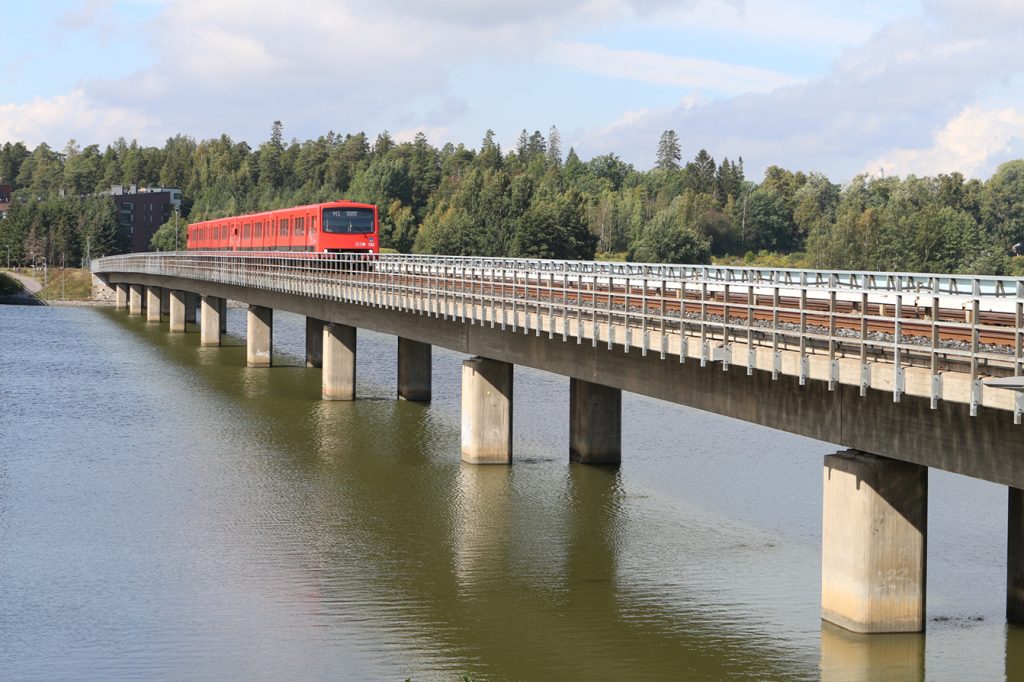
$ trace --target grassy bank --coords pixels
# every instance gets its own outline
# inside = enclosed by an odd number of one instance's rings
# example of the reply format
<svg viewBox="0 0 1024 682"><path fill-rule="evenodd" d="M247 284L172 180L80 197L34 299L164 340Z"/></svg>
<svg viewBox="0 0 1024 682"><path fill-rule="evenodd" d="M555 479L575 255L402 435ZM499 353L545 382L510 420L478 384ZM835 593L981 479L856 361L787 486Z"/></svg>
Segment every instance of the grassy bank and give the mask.
<svg viewBox="0 0 1024 682"><path fill-rule="evenodd" d="M0 296L4 296L16 294L22 290L21 286L17 281L3 273L0 273Z"/></svg>
<svg viewBox="0 0 1024 682"><path fill-rule="evenodd" d="M87 270L67 268L68 269L51 268L46 279L46 286L37 294L41 299L55 301L64 300L73 301L92 300L92 282L91 273ZM42 283L42 278L35 278Z"/></svg>

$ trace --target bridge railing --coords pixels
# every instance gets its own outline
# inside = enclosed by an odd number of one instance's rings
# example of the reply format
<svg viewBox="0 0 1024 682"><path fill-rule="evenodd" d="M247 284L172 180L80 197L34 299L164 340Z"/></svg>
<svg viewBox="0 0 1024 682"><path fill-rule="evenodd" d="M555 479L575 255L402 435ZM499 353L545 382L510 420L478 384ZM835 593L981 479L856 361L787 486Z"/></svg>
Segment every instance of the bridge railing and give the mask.
<svg viewBox="0 0 1024 682"><path fill-rule="evenodd" d="M840 379L840 361L859 361L861 394L871 386L875 363L891 365L890 387L897 402L907 389L906 368L922 368L929 373L932 408L950 392L943 390L943 377L955 372L969 379L966 398L974 412L982 402L984 376L1023 375L1024 279L934 274L807 270L389 254L370 256L351 254L192 252L122 255L93 261L94 273L138 273L220 283L458 319L532 333L568 336L634 349L710 362L745 365L749 373L762 366L756 350L771 348L773 376L780 372L782 351L798 352L800 383L812 378L827 380L831 389ZM811 357L828 359L826 376L812 376ZM1018 421L1024 411L1024 398L1018 393L1012 404ZM733 358L733 348L745 349L746 357ZM697 339L695 355L687 338Z"/></svg>

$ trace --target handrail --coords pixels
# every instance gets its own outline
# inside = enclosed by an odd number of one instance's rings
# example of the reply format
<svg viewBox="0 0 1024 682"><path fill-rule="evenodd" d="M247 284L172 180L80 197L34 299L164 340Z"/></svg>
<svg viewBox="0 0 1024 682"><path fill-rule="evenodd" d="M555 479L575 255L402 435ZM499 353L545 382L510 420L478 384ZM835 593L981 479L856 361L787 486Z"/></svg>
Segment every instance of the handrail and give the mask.
<svg viewBox="0 0 1024 682"><path fill-rule="evenodd" d="M932 407L947 396L941 384L945 375L969 375L968 398L973 414L983 402L982 378L986 375L1024 375L1024 283L1023 279L943 274L813 270L395 254L324 254L277 252L182 252L120 255L93 260L92 272L158 275L205 281L467 320L577 338L667 355L733 364L732 348L746 348L747 358L736 358L749 372L762 367L756 349L771 347L774 377L781 371L781 351L798 352L800 384L814 377L809 358L827 355L829 388L841 382L839 360L858 359L862 396L871 385L872 365L891 364L891 389L896 402L906 390L906 368L925 367L930 374ZM1013 410L1018 421L1024 411L1024 397L1018 395ZM695 351L686 337L699 340Z"/></svg>

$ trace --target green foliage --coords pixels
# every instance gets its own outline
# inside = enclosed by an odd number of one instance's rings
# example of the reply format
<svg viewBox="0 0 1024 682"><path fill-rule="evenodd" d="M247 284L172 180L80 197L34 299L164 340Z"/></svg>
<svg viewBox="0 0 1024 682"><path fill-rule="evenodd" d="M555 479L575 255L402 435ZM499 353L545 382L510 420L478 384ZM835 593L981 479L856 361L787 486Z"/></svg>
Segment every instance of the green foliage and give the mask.
<svg viewBox="0 0 1024 682"><path fill-rule="evenodd" d="M692 230L683 225L678 211L669 209L660 212L645 226L640 238L635 244L630 259L637 262L669 263L678 264L705 264L711 262L711 253L708 241Z"/></svg>
<svg viewBox="0 0 1024 682"><path fill-rule="evenodd" d="M678 134L667 129L658 141L656 168L640 172L611 152L584 161L571 146L563 159L561 135L553 125L547 135L523 129L513 151L504 152L489 129L476 149L448 143L438 150L421 134L399 143L385 130L378 135L329 133L306 141L286 140L282 122L273 122L267 139L255 148L226 136L198 141L185 135L170 136L162 147L146 147L121 138L103 148L71 140L57 151L44 143L31 150L19 142L0 145L0 182L13 184L16 196L6 220L0 221L0 257L9 249L13 261L77 262L126 249L126 235L119 233L113 201L95 194L113 184L180 187L184 193L177 245L182 249L188 221L342 198L372 202L380 208L382 247L407 252L592 259L597 252L648 261L769 263L829 268L1022 274L1020 259L1009 259L1011 246L1024 240L1024 160L1006 162L985 182L952 172L932 178L856 177L842 187L821 174L769 166L759 184L745 178L742 158L717 161L703 148L683 167ZM153 249L174 249L174 220L158 229Z"/></svg>
<svg viewBox="0 0 1024 682"><path fill-rule="evenodd" d="M186 221L180 218L171 217L168 221L161 225L154 234L150 242L150 249L153 251L182 251L186 249L187 243Z"/></svg>

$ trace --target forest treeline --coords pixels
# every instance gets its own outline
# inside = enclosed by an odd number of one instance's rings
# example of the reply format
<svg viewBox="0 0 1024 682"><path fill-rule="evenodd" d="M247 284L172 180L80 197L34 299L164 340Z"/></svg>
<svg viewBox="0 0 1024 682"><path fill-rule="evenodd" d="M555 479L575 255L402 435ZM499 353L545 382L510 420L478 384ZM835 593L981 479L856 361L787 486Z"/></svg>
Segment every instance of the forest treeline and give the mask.
<svg viewBox="0 0 1024 682"><path fill-rule="evenodd" d="M1024 238L1024 160L1006 162L987 180L967 179L957 171L932 177L856 177L841 186L822 174L769 167L759 182L745 178L742 159L717 161L704 149L685 162L675 131L665 131L657 142L657 164L651 170L638 170L612 152L583 161L572 148L564 154L558 130L522 132L514 149L502 150L489 130L477 148L448 144L436 149L422 134L399 144L385 131L372 140L362 133L342 135L331 132L314 140L286 142L281 122L274 122L269 139L255 148L226 136L199 141L181 134L168 139L163 147L147 147L120 139L108 146L68 144L59 153L44 143L32 150L15 141L0 146L0 182L14 185L14 200L7 220L0 221L0 256L7 247L15 261L45 254L51 262L77 263L89 255L113 254L126 249L126 236L119 233L113 201L95 195L115 184L182 188L185 198L179 230L191 221L342 198L379 205L383 246L402 252L585 259L601 254L643 262L754 262L812 268L1016 274L1020 267L1010 258L1013 245ZM163 225L152 243L155 249L174 248L174 225Z"/></svg>

